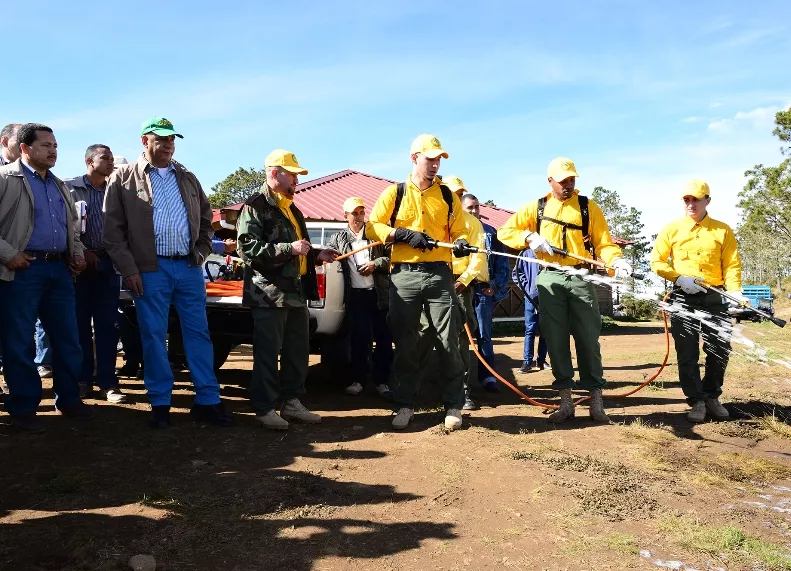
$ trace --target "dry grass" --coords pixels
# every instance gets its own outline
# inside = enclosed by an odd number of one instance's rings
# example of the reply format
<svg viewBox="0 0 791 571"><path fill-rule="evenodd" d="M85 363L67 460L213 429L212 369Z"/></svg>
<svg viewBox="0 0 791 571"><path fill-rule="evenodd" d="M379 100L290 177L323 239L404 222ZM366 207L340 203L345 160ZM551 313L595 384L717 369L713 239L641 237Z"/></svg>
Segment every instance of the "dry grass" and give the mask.
<svg viewBox="0 0 791 571"><path fill-rule="evenodd" d="M677 438L674 434L667 429L661 424L653 425L640 418L636 418L631 423L623 425L622 431L626 437L643 440L658 444L664 444Z"/></svg>
<svg viewBox="0 0 791 571"><path fill-rule="evenodd" d="M791 426L785 422L779 419L773 414L770 416L765 416L758 419L759 424L763 429L771 432L783 438L791 439Z"/></svg>

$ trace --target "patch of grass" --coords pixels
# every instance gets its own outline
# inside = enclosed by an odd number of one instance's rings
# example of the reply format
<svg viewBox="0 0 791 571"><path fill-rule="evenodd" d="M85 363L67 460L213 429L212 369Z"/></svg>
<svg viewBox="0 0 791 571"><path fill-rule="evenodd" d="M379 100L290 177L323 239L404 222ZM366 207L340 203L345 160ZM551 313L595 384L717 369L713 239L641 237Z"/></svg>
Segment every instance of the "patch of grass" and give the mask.
<svg viewBox="0 0 791 571"><path fill-rule="evenodd" d="M710 425L712 430L717 433L729 437L733 437L749 439L757 442L767 438L766 432L753 424L748 422L744 422L734 421L735 422L713 423Z"/></svg>
<svg viewBox="0 0 791 571"><path fill-rule="evenodd" d="M639 551L636 537L631 534L614 532L601 536L595 536L583 535L578 537L563 547L563 551L570 555L575 555L586 554L596 550L607 550L614 551L623 555L636 555Z"/></svg>
<svg viewBox="0 0 791 571"><path fill-rule="evenodd" d="M689 516L673 514L662 518L658 524L659 531L681 547L690 551L704 553L708 555L718 557L723 554L733 561L746 564L760 563L773 570L791 570L791 555L787 548L748 535L734 525L715 526L703 523Z"/></svg>
<svg viewBox="0 0 791 571"><path fill-rule="evenodd" d="M771 432L783 438L791 439L791 426L785 422L777 418L774 413L770 416L764 416L758 419L758 423L763 429Z"/></svg>
<svg viewBox="0 0 791 571"><path fill-rule="evenodd" d="M69 474L59 474L44 486L46 491L53 494L67 494L77 492L81 486L81 481L79 477Z"/></svg>
<svg viewBox="0 0 791 571"><path fill-rule="evenodd" d="M623 432L627 437L644 440L655 443L662 444L677 438L661 424L656 425L652 425L641 418L636 418L630 423L623 426Z"/></svg>
<svg viewBox="0 0 791 571"><path fill-rule="evenodd" d="M638 547L637 538L631 534L614 532L605 537L605 543L608 548L622 554L638 554L639 550Z"/></svg>
<svg viewBox="0 0 791 571"><path fill-rule="evenodd" d="M156 490L149 493L144 493L139 502L142 505L149 507L176 511L186 507L184 503L173 495L172 493L159 490Z"/></svg>

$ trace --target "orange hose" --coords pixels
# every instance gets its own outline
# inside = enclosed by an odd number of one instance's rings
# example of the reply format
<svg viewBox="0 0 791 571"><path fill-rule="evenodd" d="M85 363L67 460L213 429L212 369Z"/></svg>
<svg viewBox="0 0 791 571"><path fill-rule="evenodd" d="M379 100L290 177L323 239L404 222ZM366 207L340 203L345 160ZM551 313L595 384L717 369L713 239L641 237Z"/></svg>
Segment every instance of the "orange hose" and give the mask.
<svg viewBox="0 0 791 571"><path fill-rule="evenodd" d="M540 402L533 399L524 394L519 388L513 385L496 372L488 363L479 352L468 324L465 323L464 327L470 341L470 346L478 359L486 368L489 372L523 399L532 405L547 409L556 409L560 406ZM632 395L641 390L657 379L665 367L669 358L670 340L667 313L663 311L663 316L666 344L666 350L663 361L656 373L637 387L627 392L619 394L604 394L603 396L609 398L624 398ZM587 396L575 401L575 406L591 398ZM667 300L670 295L668 292L663 301Z"/></svg>

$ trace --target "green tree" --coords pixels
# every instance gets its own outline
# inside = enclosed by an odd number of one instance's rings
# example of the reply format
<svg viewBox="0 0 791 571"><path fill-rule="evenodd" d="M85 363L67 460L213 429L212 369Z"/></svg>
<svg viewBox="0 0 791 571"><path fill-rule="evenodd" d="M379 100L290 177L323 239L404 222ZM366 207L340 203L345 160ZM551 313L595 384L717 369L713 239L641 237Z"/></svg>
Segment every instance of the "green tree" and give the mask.
<svg viewBox="0 0 791 571"><path fill-rule="evenodd" d="M483 203L485 204L494 207L496 207L496 205L492 199L488 199L488 200Z"/></svg>
<svg viewBox="0 0 791 571"><path fill-rule="evenodd" d="M212 208L221 208L238 203L243 202L262 187L266 180L265 170L248 169L240 168L212 187L208 198Z"/></svg>
<svg viewBox="0 0 791 571"><path fill-rule="evenodd" d="M621 247L625 258L635 269L647 270L649 266L648 257L650 243L642 234L645 225L641 222L642 212L634 207L628 207L623 204L617 192L599 186L594 188L591 198L602 210L612 236L632 242L632 244Z"/></svg>

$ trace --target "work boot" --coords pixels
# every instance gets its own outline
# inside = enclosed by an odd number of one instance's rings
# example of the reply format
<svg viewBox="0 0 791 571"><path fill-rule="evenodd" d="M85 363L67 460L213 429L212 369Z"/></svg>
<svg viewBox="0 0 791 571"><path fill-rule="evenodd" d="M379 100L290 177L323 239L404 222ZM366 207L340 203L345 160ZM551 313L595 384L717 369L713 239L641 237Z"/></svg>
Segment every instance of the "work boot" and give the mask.
<svg viewBox="0 0 791 571"><path fill-rule="evenodd" d="M116 375L120 377L127 377L132 378L137 376L139 368L136 364L130 362L126 362L122 367L116 369Z"/></svg>
<svg viewBox="0 0 791 571"><path fill-rule="evenodd" d="M600 388L591 390L589 394L591 400L589 410L589 415L594 422L605 423L610 423L610 420L603 408L602 390Z"/></svg>
<svg viewBox="0 0 791 571"><path fill-rule="evenodd" d="M79 400L77 402L70 405L60 406L56 407L59 413L64 416L77 420L92 420L96 415L95 408Z"/></svg>
<svg viewBox="0 0 791 571"><path fill-rule="evenodd" d="M687 420L694 423L701 423L705 421L706 411L706 402L702 401L698 401L693 404L691 409L687 416Z"/></svg>
<svg viewBox="0 0 791 571"><path fill-rule="evenodd" d="M727 420L730 418L728 410L721 404L717 398L709 398L705 400L706 409L711 416L717 420Z"/></svg>
<svg viewBox="0 0 791 571"><path fill-rule="evenodd" d="M225 411L223 403L222 402L212 405L205 405L193 404L190 411L190 415L194 422L211 424L215 426L226 427L233 426L235 423L233 416Z"/></svg>
<svg viewBox="0 0 791 571"><path fill-rule="evenodd" d="M285 402L280 412L281 417L287 420L296 420L308 424L317 424L321 422L321 416L308 410L297 398L294 399L290 399Z"/></svg>
<svg viewBox="0 0 791 571"><path fill-rule="evenodd" d="M559 409L548 416L549 421L555 423L561 423L573 418L575 415L574 404L572 396L571 389L560 389L559 391L561 402Z"/></svg>
<svg viewBox="0 0 791 571"><path fill-rule="evenodd" d="M171 427L170 418L170 405L161 405L157 406L152 406L152 416L149 424L152 429L165 429Z"/></svg>
<svg viewBox="0 0 791 571"><path fill-rule="evenodd" d="M401 430L406 428L412 419L414 415L413 409L404 407L397 412L392 421L392 425L393 429L397 430Z"/></svg>
<svg viewBox="0 0 791 571"><path fill-rule="evenodd" d="M280 416L278 414L273 408L265 414L256 416L256 420L265 428L276 430L287 430L289 427L289 423Z"/></svg>
<svg viewBox="0 0 791 571"><path fill-rule="evenodd" d="M11 425L20 431L32 434L42 433L48 428L44 421L33 412L17 415L11 415Z"/></svg>
<svg viewBox="0 0 791 571"><path fill-rule="evenodd" d="M445 428L450 431L456 430L462 426L462 417L461 412L457 409L449 409L446 411L446 415L444 423Z"/></svg>

